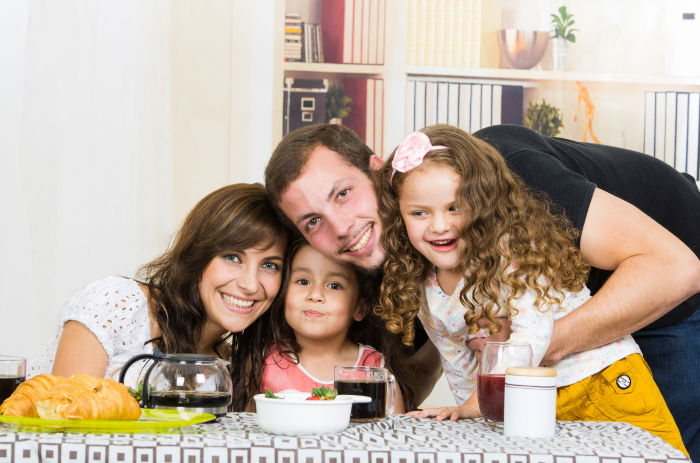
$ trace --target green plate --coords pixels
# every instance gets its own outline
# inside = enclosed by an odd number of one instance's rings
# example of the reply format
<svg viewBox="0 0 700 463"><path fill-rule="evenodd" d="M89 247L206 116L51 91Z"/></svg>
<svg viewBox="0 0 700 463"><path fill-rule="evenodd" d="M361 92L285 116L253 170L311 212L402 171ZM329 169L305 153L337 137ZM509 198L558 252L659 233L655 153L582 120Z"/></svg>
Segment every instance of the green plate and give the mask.
<svg viewBox="0 0 700 463"><path fill-rule="evenodd" d="M163 409L142 409L142 415L137 421L102 420L53 420L29 417L20 417L0 415L0 422L19 426L21 430L59 432L64 430L82 432L100 432L104 433L115 432L142 432L155 431L192 425L215 420L216 416L212 414L195 412Z"/></svg>

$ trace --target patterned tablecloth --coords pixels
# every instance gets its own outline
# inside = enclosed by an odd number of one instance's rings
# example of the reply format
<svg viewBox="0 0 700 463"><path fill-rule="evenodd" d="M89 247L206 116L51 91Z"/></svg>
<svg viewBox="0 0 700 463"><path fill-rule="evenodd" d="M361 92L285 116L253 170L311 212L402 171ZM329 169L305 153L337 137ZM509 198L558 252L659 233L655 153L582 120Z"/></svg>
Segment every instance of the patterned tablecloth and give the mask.
<svg viewBox="0 0 700 463"><path fill-rule="evenodd" d="M689 462L685 456L660 439L636 427L623 423L597 422L559 422L556 437L549 439L506 438L500 429L490 426L479 420L462 420L455 422L438 422L426 419L420 420L399 415L369 424L353 424L342 433L318 436L288 437L267 434L258 427L255 413L231 413L214 423L197 425L158 434L94 434L61 432L53 433L18 431L7 425L0 425L0 463L46 462L189 463L449 463L603 463Z"/></svg>

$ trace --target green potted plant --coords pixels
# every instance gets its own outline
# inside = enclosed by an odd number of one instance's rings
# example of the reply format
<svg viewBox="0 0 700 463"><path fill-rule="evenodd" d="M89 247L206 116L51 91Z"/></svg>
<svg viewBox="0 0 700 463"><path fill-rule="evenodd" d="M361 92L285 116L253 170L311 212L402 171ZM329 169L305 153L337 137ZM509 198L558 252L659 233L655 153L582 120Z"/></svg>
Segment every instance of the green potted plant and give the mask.
<svg viewBox="0 0 700 463"><path fill-rule="evenodd" d="M341 124L343 118L347 117L350 113L350 108L351 98L346 95L344 88L341 84L331 84L328 89L326 97L326 122Z"/></svg>
<svg viewBox="0 0 700 463"><path fill-rule="evenodd" d="M575 32L578 32L578 29L573 28L575 21L572 14L568 12L566 6L561 6L558 10L558 14L550 14L553 27L552 43L552 66L553 70L565 71L566 65L566 56L568 43L575 43L576 39Z"/></svg>
<svg viewBox="0 0 700 463"><path fill-rule="evenodd" d="M548 103L543 98L540 103L529 101L523 122L525 126L546 136L555 136L559 134L561 128L563 128L563 117L560 109Z"/></svg>

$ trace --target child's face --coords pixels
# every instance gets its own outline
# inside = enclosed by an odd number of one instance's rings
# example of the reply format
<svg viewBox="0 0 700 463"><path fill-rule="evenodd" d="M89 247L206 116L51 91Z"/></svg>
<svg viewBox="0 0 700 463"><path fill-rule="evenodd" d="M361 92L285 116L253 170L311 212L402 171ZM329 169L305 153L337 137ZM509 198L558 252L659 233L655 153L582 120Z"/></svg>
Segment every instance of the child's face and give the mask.
<svg viewBox="0 0 700 463"><path fill-rule="evenodd" d="M294 331L298 342L302 343L304 339L328 340L339 336L344 339L353 320L361 320L364 315L358 305L358 283L355 273L351 268L328 259L310 246L303 246L293 258L285 302L285 315L287 322Z"/></svg>
<svg viewBox="0 0 700 463"><path fill-rule="evenodd" d="M464 249L464 242L459 237L459 233L465 223L465 215L459 208L457 202L461 179L457 172L444 164L427 161L420 166L411 171L404 180L399 192L399 205L402 218L405 224L409 240L416 249L441 271L452 271L457 266Z"/></svg>

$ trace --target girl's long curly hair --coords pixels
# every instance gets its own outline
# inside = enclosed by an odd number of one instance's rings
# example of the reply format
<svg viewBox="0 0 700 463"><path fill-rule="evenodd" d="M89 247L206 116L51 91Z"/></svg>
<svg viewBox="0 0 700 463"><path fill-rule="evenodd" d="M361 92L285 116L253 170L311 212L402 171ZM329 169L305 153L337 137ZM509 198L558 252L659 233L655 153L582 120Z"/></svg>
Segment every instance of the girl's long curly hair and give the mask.
<svg viewBox="0 0 700 463"><path fill-rule="evenodd" d="M477 320L484 315L490 321L492 331L497 331L496 312L514 315L517 311L511 302L524 294L528 286L537 292L536 307L545 311L547 305L561 303L563 290L577 291L583 288L589 268L575 244L577 232L563 215L552 211L551 204L542 194L529 189L510 171L501 155L492 146L460 129L447 125L434 125L422 129L434 146L440 145L448 148L430 151L423 160L443 164L455 170L463 180L456 200L465 217L465 225L458 235L466 245L458 269L465 278L459 301L466 307L465 320L471 334L478 330ZM405 178L412 173L393 172L391 164L395 151L378 173L379 208L383 229L381 242L387 253L377 312L385 320L387 329L393 333L400 333L404 344L411 345L415 334L413 322L423 301L424 283L432 270L432 264L411 245L400 213L398 197ZM500 296L505 289L507 294L505 301Z"/></svg>
<svg viewBox="0 0 700 463"><path fill-rule="evenodd" d="M358 299L357 304L367 306L366 315L362 321L353 321L348 331L347 337L352 343L369 345L378 350L384 357L385 365L394 375L403 395L406 410L415 409L414 388L415 378L406 363L406 358L400 337L396 334L386 332L382 319L375 314L369 308L373 301L377 301L378 293L378 286L376 280L365 274L358 268L352 267L358 283ZM284 280L280 296L281 302L270 310L270 320L269 324L273 341L283 356L292 363L298 363L297 355L301 350L301 346L297 343L293 329L286 323L284 304L291 277L291 270L295 256L304 246L310 246L303 238L299 238L289 245L288 255L285 262Z"/></svg>
<svg viewBox="0 0 700 463"><path fill-rule="evenodd" d="M264 187L259 184L232 184L214 191L198 202L188 215L167 252L140 268L139 276L149 291L149 307L162 335L150 341L163 353L196 353L203 325L208 318L199 293L199 283L206 267L217 255L244 251L251 248L268 249L280 240L287 240L286 230L277 218ZM243 331L224 335L213 348L221 358L230 357L234 394L232 407L233 411L242 411L250 406L252 396L258 392L261 383L265 344L261 342L268 331L269 316L265 313Z"/></svg>

